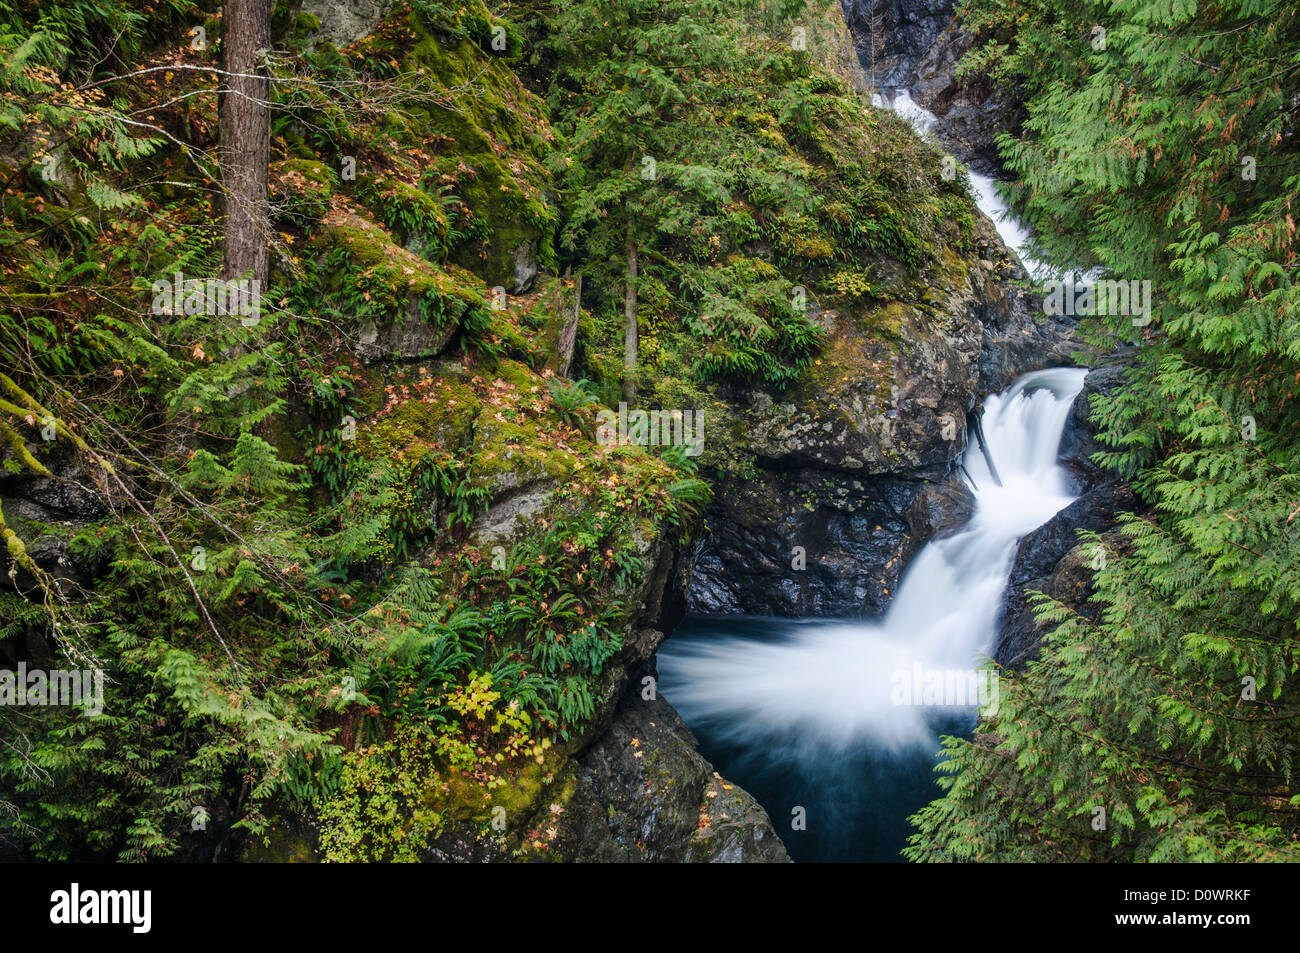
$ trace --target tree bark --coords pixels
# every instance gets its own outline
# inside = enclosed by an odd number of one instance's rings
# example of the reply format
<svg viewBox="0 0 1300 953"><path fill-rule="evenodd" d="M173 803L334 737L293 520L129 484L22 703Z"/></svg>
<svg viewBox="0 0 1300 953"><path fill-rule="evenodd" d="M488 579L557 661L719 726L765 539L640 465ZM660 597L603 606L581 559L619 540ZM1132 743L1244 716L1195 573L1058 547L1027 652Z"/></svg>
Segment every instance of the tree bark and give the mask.
<svg viewBox="0 0 1300 953"><path fill-rule="evenodd" d="M637 300L638 251L632 227L629 225L627 240L627 283L625 295L625 325L623 398L630 405L635 402L636 384L635 379L638 347Z"/></svg>
<svg viewBox="0 0 1300 953"><path fill-rule="evenodd" d="M582 275L580 271L574 280L571 306L566 301L565 322L561 329L558 342L558 371L561 376L567 377L571 369L576 345L576 334L581 311ZM566 269L566 279L568 274Z"/></svg>
<svg viewBox="0 0 1300 953"><path fill-rule="evenodd" d="M270 154L269 80L258 66L258 51L269 48L271 0L224 0L222 47L225 91L220 98L221 170L225 194L225 233L223 271L226 278L246 277L261 280L264 288L269 276L269 224L268 173Z"/></svg>

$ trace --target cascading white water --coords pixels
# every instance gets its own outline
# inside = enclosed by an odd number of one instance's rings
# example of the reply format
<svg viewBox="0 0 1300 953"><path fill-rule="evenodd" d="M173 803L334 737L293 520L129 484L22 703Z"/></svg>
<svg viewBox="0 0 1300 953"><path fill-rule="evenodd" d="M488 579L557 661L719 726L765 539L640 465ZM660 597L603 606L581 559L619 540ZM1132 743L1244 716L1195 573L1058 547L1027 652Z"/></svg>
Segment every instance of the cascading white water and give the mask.
<svg viewBox="0 0 1300 953"><path fill-rule="evenodd" d="M907 569L893 603L880 621L781 620L776 639L772 638L774 620L764 620L762 636L706 634L698 624L695 637L669 639L659 653L660 689L692 727L707 725L713 736L733 746L761 747L796 761L814 761L863 744L895 751L920 745L932 753L937 747L935 724L953 719L953 708L898 703L894 690L898 672L974 670L990 650L1001 598L1018 540L1072 501L1068 477L1056 462L1059 443L1074 398L1082 386L1086 370L1060 368L1026 374L1004 393L986 399L982 420L988 448L1002 482L997 486L972 438L964 457L976 499L975 514L960 534L928 543Z"/></svg>
<svg viewBox="0 0 1300 953"><path fill-rule="evenodd" d="M1044 275L1044 270L1040 264L1026 254L1029 232L1012 214L1006 204L998 195L992 178L970 171L969 176L977 206L994 224L1005 243L1016 252L1031 277ZM938 117L913 101L906 88L893 91L892 100L886 101L878 93L872 97L873 105L891 110L906 120L922 135L930 133L938 122Z"/></svg>

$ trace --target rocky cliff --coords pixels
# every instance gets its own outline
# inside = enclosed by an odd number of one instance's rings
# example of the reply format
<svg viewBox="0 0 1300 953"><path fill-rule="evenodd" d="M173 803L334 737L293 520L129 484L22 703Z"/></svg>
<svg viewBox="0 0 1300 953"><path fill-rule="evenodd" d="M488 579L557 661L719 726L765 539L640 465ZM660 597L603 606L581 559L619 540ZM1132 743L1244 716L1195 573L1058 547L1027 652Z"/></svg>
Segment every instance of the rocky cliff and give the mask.
<svg viewBox="0 0 1300 953"><path fill-rule="evenodd" d="M997 134L1015 129L1021 117L1014 91L995 88L979 76L956 77L956 66L976 40L955 15L952 0L919 0L901 3L890 0L842 0L846 19L867 83L887 98L897 89L906 89L916 101L939 117L933 133L962 160L984 174L997 175L1000 169L996 141ZM1091 372L1078 398L1061 442L1060 459L1072 475L1081 498L1021 541L1006 592L994 654L998 663L1019 668L1034 654L1041 634L1034 624L1026 593L1039 590L1088 613L1091 552L1078 543L1078 531L1092 531L1116 542L1115 515L1135 508L1138 502L1127 485L1091 462L1090 457L1101 449L1087 415L1092 395L1113 393L1124 370L1123 353L1108 356ZM1015 374L1038 367L1070 362L1069 349L1076 344L1067 328L1029 324L1018 318L1018 301L998 301L979 310L986 330L980 356L980 395L1003 388ZM917 544L897 543L888 553L907 552ZM896 518L893 525L899 527L918 528ZM708 598L699 598L696 605L709 606ZM1013 333L997 333L1009 324ZM924 523L917 538L926 538ZM839 603L852 611L848 599ZM843 529L833 535L848 537Z"/></svg>
<svg viewBox="0 0 1300 953"><path fill-rule="evenodd" d="M971 48L975 38L957 21L952 0L841 0L855 49L870 82L887 98L897 89L907 89L915 100L941 118L935 134L963 161L983 174L996 175L1001 166L996 144L997 134L1014 129L1021 119L1019 105L1013 93L997 88L980 76L957 77L954 72L963 55Z"/></svg>
<svg viewBox="0 0 1300 953"><path fill-rule="evenodd" d="M1023 288L1024 270L987 220L980 217L972 260L951 256L912 286L899 281L898 299L877 314L825 311L818 318L828 330L828 344L808 380L779 396L757 391L739 394L726 406L726 427L740 434L754 464L751 476L728 475L708 512L708 531L696 555L688 593L689 611L702 614L746 613L785 616L874 616L884 611L910 558L930 539L968 517L971 499L955 469L968 441L967 414L1022 373L1046 366L1069 365L1076 346L1071 325L1045 316L1037 299ZM875 329L882 320L890 322L895 336L883 342Z"/></svg>

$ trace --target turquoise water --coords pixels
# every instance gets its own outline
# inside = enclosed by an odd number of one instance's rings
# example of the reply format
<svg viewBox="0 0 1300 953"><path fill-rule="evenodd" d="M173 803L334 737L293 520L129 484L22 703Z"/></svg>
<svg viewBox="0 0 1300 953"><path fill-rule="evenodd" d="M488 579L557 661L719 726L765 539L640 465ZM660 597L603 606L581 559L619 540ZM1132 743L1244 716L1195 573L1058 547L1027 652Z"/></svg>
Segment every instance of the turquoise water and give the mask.
<svg viewBox="0 0 1300 953"><path fill-rule="evenodd" d="M906 818L941 793L935 783L939 733L970 735L975 723L974 713L938 713L931 722L934 744L914 743L901 747L869 741L826 743L804 730L750 736L727 718L702 715L687 703L682 714L700 742L700 751L723 777L747 790L763 805L792 858L802 862L902 862L901 851L911 830ZM813 622L747 617L706 618L687 617L660 651L660 691L674 705L674 688L683 689L680 663L695 647L733 638L752 643L781 643L824 625L842 625L833 621ZM805 808L806 830L793 829L795 807Z"/></svg>

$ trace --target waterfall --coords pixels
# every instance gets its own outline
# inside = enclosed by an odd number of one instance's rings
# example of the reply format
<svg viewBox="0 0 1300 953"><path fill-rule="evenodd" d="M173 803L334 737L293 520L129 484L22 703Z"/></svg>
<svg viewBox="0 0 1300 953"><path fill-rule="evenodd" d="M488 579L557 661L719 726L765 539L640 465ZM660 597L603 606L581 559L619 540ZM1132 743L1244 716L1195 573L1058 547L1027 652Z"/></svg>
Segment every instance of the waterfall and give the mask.
<svg viewBox="0 0 1300 953"><path fill-rule="evenodd" d="M664 644L659 653L660 689L704 742L705 755L722 762L724 773L761 797L774 786L762 772L780 771L785 779L776 788L814 784L815 790L790 797L827 799L827 812L853 813L847 801L862 800L866 776L881 776L905 763L924 792L941 730L970 730L980 699L929 698L911 690L934 673L964 673L975 680L993 643L997 615L1019 539L1072 501L1069 478L1056 461L1061 434L1087 371L1061 367L1025 374L1003 393L986 398L982 420L988 448L1002 481L996 484L972 440L963 459L976 499L974 515L960 533L928 543L911 563L886 614L876 621L743 619L694 619ZM765 803L778 824L790 807ZM879 810L878 797L861 810ZM851 817L840 828L854 828Z"/></svg>
<svg viewBox="0 0 1300 953"><path fill-rule="evenodd" d="M1015 251L1031 277L1041 276L1045 271L1039 262L1026 255L1029 234L1025 227L1013 216L1006 204L996 192L995 179L970 171L968 175L977 206L993 223L1005 244ZM906 89L895 89L888 101L878 94L872 96L873 105L891 110L907 121L923 136L933 132L939 118L915 102Z"/></svg>

